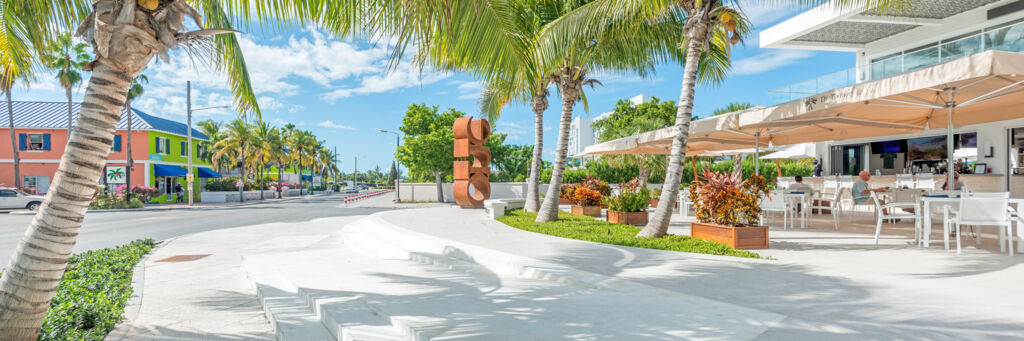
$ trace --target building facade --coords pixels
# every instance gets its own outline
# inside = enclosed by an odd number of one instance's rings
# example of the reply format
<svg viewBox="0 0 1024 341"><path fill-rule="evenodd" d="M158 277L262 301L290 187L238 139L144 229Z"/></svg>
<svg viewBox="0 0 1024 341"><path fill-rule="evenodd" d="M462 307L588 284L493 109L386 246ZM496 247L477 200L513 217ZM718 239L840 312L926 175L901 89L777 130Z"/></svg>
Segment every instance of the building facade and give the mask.
<svg viewBox="0 0 1024 341"><path fill-rule="evenodd" d="M571 121L567 155L572 159L581 159L587 157L584 153L585 148L598 143L597 138L600 134L593 126L594 123L608 116L613 112L606 112L593 118L578 116ZM639 94L629 99L634 106L649 102L653 99L650 95L643 94Z"/></svg>
<svg viewBox="0 0 1024 341"><path fill-rule="evenodd" d="M890 77L991 50L1024 53L1024 0L935 0L931 1L914 1L910 9L894 14L859 6L841 7L829 3L797 15L763 31L760 36L761 47L770 48L850 52L856 66L846 70L822 70L822 76L769 91L769 105L798 100L827 91L866 82L881 81ZM913 151L930 148L946 150L945 126L929 127L919 133L871 138L841 140L817 143L818 158L824 162L826 174L854 174L860 170L869 170L874 174L929 173L944 173L946 162L944 158ZM953 142L956 158L973 164L988 176L1000 176L1003 180L988 190L1011 191L1015 197L1024 197L1024 109L1020 109L1020 114L1009 120L956 127Z"/></svg>
<svg viewBox="0 0 1024 341"><path fill-rule="evenodd" d="M0 186L15 186L13 150L18 149L20 158L19 171L23 188L43 194L48 191L67 143L67 102L29 102L12 102L14 122L15 146L8 137L0 139ZM133 166L131 170L131 186L156 187L161 193L153 201L170 202L178 200L176 190L179 184L187 195L186 178L189 152L187 139L188 129L185 124L157 117L133 108L131 142ZM207 136L193 128L192 164L195 176L194 193L197 201L207 179L220 177L212 168L208 156ZM128 119L126 109L117 127L107 162L107 171L127 171ZM0 117L4 117L0 126L0 131L5 137L10 135L7 107L3 104L0 108ZM114 189L125 184L121 178L104 176L98 184ZM72 120L76 119L81 103L72 103Z"/></svg>

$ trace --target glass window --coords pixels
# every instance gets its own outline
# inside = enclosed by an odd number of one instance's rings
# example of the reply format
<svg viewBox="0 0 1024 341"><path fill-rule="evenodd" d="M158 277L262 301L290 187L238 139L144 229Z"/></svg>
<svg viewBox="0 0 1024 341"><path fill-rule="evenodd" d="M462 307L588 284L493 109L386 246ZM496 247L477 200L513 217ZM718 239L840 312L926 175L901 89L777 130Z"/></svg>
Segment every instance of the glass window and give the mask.
<svg viewBox="0 0 1024 341"><path fill-rule="evenodd" d="M38 188L37 176L23 176L22 183L22 187L34 188Z"/></svg>
<svg viewBox="0 0 1024 341"><path fill-rule="evenodd" d="M28 134L28 142L27 150L36 151L40 151L44 150L44 138L43 134Z"/></svg>
<svg viewBox="0 0 1024 341"><path fill-rule="evenodd" d="M0 190L0 197L16 197L18 193L13 190Z"/></svg>
<svg viewBox="0 0 1024 341"><path fill-rule="evenodd" d="M162 154L163 152L163 147L162 138L160 137L156 137L155 140L155 152L158 154Z"/></svg>

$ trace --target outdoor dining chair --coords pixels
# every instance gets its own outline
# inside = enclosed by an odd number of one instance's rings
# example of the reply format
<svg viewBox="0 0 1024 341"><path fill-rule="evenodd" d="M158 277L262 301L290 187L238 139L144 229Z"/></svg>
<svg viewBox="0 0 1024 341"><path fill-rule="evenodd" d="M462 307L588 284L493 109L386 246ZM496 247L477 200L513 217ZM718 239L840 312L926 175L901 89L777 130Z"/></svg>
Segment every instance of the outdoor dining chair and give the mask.
<svg viewBox="0 0 1024 341"><path fill-rule="evenodd" d="M783 229L788 228L788 219L789 211L784 191L777 190L773 190L764 197L762 197L760 203L761 211L764 213L768 213L771 215L764 215L763 218L766 218L780 212L783 214ZM762 219L767 222L769 219Z"/></svg>
<svg viewBox="0 0 1024 341"><path fill-rule="evenodd" d="M852 211L854 207L854 202L852 196L852 189L854 182L853 176L848 175L839 176L838 184L838 188L850 195L841 197L841 204L846 202Z"/></svg>
<svg viewBox="0 0 1024 341"><path fill-rule="evenodd" d="M934 178L934 174L930 173L918 173L916 176L916 180L914 188L921 189L930 190L934 190L936 183Z"/></svg>
<svg viewBox="0 0 1024 341"><path fill-rule="evenodd" d="M1009 254L1013 256L1012 233L1012 222L1010 212L1008 208L1009 199L1009 192L1000 192L998 193L974 193L961 195L957 209L947 204L943 213L944 237L947 241L947 249L951 225L955 225L956 246L958 254L962 254L961 243L961 225L982 226L994 226L1001 228L997 233L1001 250L1004 246L1002 240L1005 232L1007 237ZM980 230L977 238L977 244L981 245Z"/></svg>
<svg viewBox="0 0 1024 341"><path fill-rule="evenodd" d="M876 230L874 240L875 245L878 245L882 225L885 220L906 219L917 220L917 215L913 213L903 211L902 208L916 207L918 204L911 202L899 202L889 203L882 205L875 191L871 191L870 196L875 207L876 212Z"/></svg>
<svg viewBox="0 0 1024 341"><path fill-rule="evenodd" d="M895 187L900 189L907 188L914 188L915 186L914 176L911 174L896 174L896 182Z"/></svg>
<svg viewBox="0 0 1024 341"><path fill-rule="evenodd" d="M688 186L679 191L679 195L678 200L680 208L680 216L685 218L689 216L689 210L692 203L690 200L690 191Z"/></svg>
<svg viewBox="0 0 1024 341"><path fill-rule="evenodd" d="M810 212L812 213L816 211L820 213L827 209L831 215L832 215L835 229L838 230L839 224L838 218L839 214L839 201L843 191L839 189L832 193L828 194L822 193L811 200Z"/></svg>
<svg viewBox="0 0 1024 341"><path fill-rule="evenodd" d="M836 176L824 176L823 181L822 188L820 192L824 195L825 193L830 195L839 192L839 186L838 181Z"/></svg>

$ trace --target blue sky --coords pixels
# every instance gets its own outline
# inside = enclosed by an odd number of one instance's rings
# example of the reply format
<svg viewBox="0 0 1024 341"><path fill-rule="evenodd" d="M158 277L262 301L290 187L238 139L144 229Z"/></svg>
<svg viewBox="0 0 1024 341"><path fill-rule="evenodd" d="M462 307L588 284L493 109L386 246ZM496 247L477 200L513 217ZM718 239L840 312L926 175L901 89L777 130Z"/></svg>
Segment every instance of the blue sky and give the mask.
<svg viewBox="0 0 1024 341"><path fill-rule="evenodd" d="M390 167L395 146L394 136L379 133L378 129L397 130L408 104L423 102L445 108L452 107L473 115L478 113L476 102L481 84L463 74L443 74L428 70L420 71L404 63L390 73L386 70L387 51L381 46L362 41L342 41L331 39L314 28L281 33L242 33L241 41L265 120L277 125L293 123L302 129L312 131L341 154L341 169L351 172L357 156L360 170ZM847 53L760 49L756 32L801 11L796 7L776 8L747 4L743 8L756 26L754 34L733 50L733 71L722 85L698 88L694 113L701 116L733 100L766 105L766 92L771 89L853 67L854 55ZM193 81L193 107L230 105L232 100L224 77L204 63L191 61L187 56L173 53L171 62L156 61L144 71L150 81L145 95L134 103L135 107L149 113L185 122L185 82ZM596 116L611 109L617 100L644 93L666 100L678 100L682 71L677 63L658 66L656 74L646 79L626 74L594 74L605 86L587 90L591 113L584 112L582 105L577 105L574 115ZM509 134L508 143L533 144L533 115L526 106L510 106L494 126L497 131ZM31 89L18 88L14 93L14 100L63 101L64 96L56 81L44 75ZM545 114L545 159L552 160L557 134L560 101L552 90L551 105ZM217 109L195 112L195 119L232 120L234 111ZM80 100L83 88L75 90L75 101Z"/></svg>

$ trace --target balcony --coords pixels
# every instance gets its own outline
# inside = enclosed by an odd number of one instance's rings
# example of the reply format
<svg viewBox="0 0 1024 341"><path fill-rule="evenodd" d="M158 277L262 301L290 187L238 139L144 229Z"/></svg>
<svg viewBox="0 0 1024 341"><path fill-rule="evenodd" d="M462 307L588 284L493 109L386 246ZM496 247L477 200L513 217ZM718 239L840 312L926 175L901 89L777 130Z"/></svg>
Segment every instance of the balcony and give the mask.
<svg viewBox="0 0 1024 341"><path fill-rule="evenodd" d="M934 43L879 59L869 64L833 73L768 91L768 106L775 105L814 95L819 93L868 81L881 79L947 61L990 50L998 50L1016 52L1024 52L1024 22L1011 25L985 30L980 33L952 40Z"/></svg>

